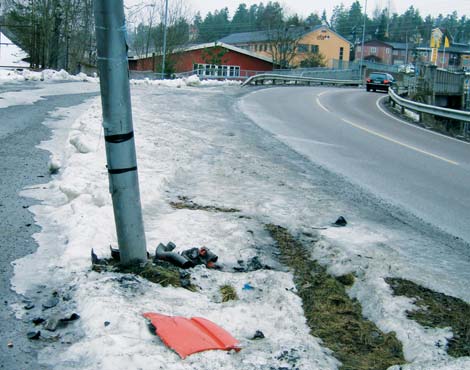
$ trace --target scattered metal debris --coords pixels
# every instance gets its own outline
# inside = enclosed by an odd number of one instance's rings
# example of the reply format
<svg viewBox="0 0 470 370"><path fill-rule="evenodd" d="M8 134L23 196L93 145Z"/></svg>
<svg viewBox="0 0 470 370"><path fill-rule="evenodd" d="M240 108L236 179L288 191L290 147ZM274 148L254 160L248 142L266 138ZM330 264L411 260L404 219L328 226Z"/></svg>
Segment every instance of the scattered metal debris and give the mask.
<svg viewBox="0 0 470 370"><path fill-rule="evenodd" d="M46 310L54 307L58 305L59 301L60 302L58 297L54 296L50 298L47 301L42 304L43 309Z"/></svg>
<svg viewBox="0 0 470 370"><path fill-rule="evenodd" d="M347 225L347 223L346 219L342 216L340 216L335 222L333 225L340 227L343 227Z"/></svg>
<svg viewBox="0 0 470 370"><path fill-rule="evenodd" d="M264 333L262 331L258 330L257 329L255 333L251 339L253 340L264 339L265 337Z"/></svg>
<svg viewBox="0 0 470 370"><path fill-rule="evenodd" d="M39 331L32 331L27 333L27 338L31 340L38 340L40 337L41 336L41 332Z"/></svg>

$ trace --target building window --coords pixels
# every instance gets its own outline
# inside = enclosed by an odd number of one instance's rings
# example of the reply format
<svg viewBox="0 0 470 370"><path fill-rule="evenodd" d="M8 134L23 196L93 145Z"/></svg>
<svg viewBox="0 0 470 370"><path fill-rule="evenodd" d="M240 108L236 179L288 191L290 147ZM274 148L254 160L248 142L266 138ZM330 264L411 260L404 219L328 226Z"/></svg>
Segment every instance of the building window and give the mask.
<svg viewBox="0 0 470 370"><path fill-rule="evenodd" d="M361 52L362 48L361 46L357 46L356 50L358 51L356 52Z"/></svg>
<svg viewBox="0 0 470 370"><path fill-rule="evenodd" d="M297 49L298 53L307 53L309 50L309 45L305 44L299 44Z"/></svg>
<svg viewBox="0 0 470 370"><path fill-rule="evenodd" d="M314 53L318 53L319 51L319 46L317 45L312 45L311 48L311 52Z"/></svg>
<svg viewBox="0 0 470 370"><path fill-rule="evenodd" d="M390 48L386 48L386 50L385 48L386 54L390 54L390 50L392 50Z"/></svg>
<svg viewBox="0 0 470 370"><path fill-rule="evenodd" d="M376 54L377 50L377 48L375 47L370 47L369 51L370 49L370 54Z"/></svg>
<svg viewBox="0 0 470 370"><path fill-rule="evenodd" d="M395 56L397 56L399 54L398 51L399 50L393 50L392 54Z"/></svg>
<svg viewBox="0 0 470 370"><path fill-rule="evenodd" d="M213 76L218 77L240 77L240 67L238 66L223 65L205 64L193 64L193 67L196 72L198 76L203 77Z"/></svg>
<svg viewBox="0 0 470 370"><path fill-rule="evenodd" d="M339 60L343 60L344 50L344 48L342 47L340 47L339 54Z"/></svg>

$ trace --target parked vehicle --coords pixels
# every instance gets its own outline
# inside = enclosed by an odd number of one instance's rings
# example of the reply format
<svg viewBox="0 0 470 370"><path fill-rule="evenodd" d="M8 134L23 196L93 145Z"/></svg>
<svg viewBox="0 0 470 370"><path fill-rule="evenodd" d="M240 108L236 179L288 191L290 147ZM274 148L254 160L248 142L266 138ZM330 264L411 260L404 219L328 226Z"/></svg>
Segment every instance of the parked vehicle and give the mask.
<svg viewBox="0 0 470 370"><path fill-rule="evenodd" d="M389 87L393 86L393 85L395 81L393 76L387 73L375 72L374 72L370 74L370 75L366 80L366 90L369 91L374 91L379 90L388 91Z"/></svg>
<svg viewBox="0 0 470 370"><path fill-rule="evenodd" d="M398 68L398 72L400 72L408 74L414 74L415 72L415 66L412 64L408 64L404 65L400 65Z"/></svg>

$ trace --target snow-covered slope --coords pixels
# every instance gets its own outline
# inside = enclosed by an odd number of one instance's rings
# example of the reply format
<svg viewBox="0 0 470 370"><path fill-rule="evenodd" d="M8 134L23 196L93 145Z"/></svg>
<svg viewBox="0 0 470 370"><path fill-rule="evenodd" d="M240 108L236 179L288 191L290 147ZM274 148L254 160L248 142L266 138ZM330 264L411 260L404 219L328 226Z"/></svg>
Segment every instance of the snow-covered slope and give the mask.
<svg viewBox="0 0 470 370"><path fill-rule="evenodd" d="M22 61L22 59L26 58L27 54L23 50L13 43L10 39L0 32L0 67L15 67L19 68L24 67L29 67L29 63Z"/></svg>

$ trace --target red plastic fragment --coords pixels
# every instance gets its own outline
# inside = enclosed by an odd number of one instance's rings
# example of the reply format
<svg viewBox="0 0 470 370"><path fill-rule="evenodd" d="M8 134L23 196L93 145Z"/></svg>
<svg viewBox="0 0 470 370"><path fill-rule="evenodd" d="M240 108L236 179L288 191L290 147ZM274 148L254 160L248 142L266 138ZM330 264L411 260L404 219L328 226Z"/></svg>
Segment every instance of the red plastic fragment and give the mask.
<svg viewBox="0 0 470 370"><path fill-rule="evenodd" d="M156 313L144 313L143 316L151 321L152 325L156 328L156 334L160 336L165 345L174 350L183 359L192 354L208 350L231 350L240 351L239 342L228 332L209 320L199 317L187 318L175 316L169 316Z"/></svg>

